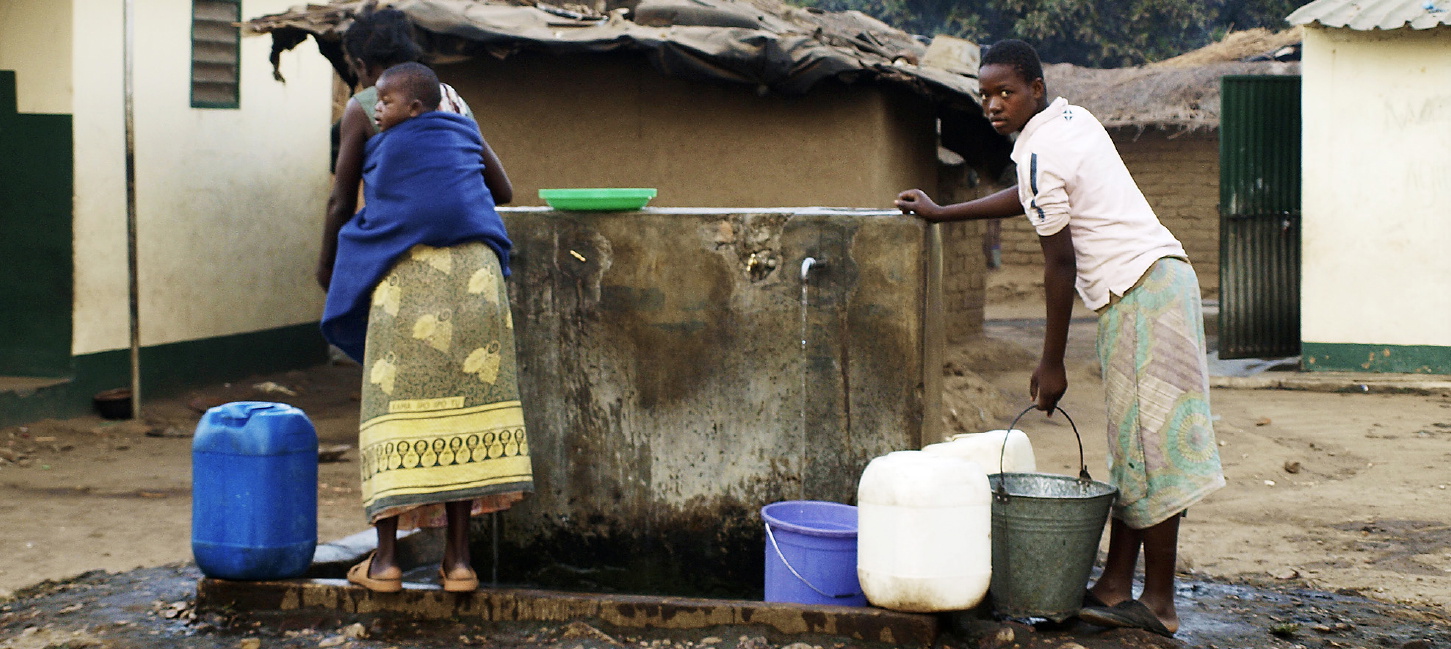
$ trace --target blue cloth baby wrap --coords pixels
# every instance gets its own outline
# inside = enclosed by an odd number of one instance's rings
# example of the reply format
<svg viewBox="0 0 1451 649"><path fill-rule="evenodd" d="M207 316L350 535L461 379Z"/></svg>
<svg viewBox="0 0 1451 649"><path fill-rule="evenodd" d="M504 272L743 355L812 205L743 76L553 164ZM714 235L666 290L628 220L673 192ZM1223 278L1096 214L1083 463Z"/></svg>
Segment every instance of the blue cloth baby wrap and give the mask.
<svg viewBox="0 0 1451 649"><path fill-rule="evenodd" d="M508 275L509 250L513 247L483 178L482 139L473 121L458 114L432 111L403 122L367 140L363 172L365 206L339 230L336 259L321 326L324 337L355 360L362 363L372 291L401 255L419 243L442 248L472 241L483 241L498 254L504 274Z"/></svg>

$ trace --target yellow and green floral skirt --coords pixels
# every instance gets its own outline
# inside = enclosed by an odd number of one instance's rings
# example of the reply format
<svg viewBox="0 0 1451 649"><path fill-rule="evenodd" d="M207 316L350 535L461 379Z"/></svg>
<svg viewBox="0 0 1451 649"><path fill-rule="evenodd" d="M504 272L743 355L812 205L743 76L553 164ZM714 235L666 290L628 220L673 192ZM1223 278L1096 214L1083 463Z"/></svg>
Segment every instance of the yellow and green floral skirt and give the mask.
<svg viewBox="0 0 1451 649"><path fill-rule="evenodd" d="M512 319L498 256L484 243L467 243L443 249L418 244L402 256L374 290L368 323L361 396L360 447L363 503L370 523L397 515L401 529L444 525L443 503L472 500L474 515L506 509L533 489L532 468L519 394Z"/></svg>

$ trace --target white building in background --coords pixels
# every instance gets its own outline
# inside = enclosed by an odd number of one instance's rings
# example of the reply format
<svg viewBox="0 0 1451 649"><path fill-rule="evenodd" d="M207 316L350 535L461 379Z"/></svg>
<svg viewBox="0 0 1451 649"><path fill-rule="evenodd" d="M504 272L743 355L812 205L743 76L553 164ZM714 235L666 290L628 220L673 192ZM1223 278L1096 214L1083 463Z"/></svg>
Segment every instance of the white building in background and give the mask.
<svg viewBox="0 0 1451 649"><path fill-rule="evenodd" d="M283 61L286 84L276 82L267 63L268 38L240 38L234 23L244 17L286 9L294 0L136 0L134 103L139 285L143 381L155 395L203 382L307 365L326 358L316 327L324 297L312 278L329 180L328 163L332 71L322 56L294 56ZM0 391L0 422L72 413L87 406L95 390L129 384L128 269L124 163L123 2L95 0L0 0L0 135L13 173L32 175L24 182L0 183L0 225L6 231L0 301L9 314L0 329L0 377L24 377L41 390Z"/></svg>
<svg viewBox="0 0 1451 649"><path fill-rule="evenodd" d="M1288 21L1306 27L1303 52L1303 255L1302 316L1303 364L1307 369L1451 374L1451 0L1316 0L1291 14Z"/></svg>

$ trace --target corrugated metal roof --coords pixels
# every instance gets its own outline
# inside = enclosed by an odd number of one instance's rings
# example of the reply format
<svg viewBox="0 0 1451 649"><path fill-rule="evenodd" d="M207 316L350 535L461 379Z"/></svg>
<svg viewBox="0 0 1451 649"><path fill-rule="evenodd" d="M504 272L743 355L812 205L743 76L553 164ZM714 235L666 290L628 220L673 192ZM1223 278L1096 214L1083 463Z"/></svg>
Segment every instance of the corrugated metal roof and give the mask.
<svg viewBox="0 0 1451 649"><path fill-rule="evenodd" d="M1441 25L1451 25L1451 0L1315 0L1295 11L1287 18L1288 22L1295 25L1318 23L1324 26L1368 31L1374 29L1396 29L1407 27L1414 29L1427 29Z"/></svg>

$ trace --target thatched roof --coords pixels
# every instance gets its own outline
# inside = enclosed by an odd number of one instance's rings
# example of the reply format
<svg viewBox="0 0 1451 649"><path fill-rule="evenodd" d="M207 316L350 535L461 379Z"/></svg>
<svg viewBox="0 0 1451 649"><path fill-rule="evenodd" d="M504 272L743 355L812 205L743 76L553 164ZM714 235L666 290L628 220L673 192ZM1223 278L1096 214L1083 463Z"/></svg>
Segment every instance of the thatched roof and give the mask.
<svg viewBox="0 0 1451 649"><path fill-rule="evenodd" d="M1278 32L1260 28L1230 32L1221 40L1184 54L1150 64L1153 68L1178 68L1243 61L1299 44L1303 38L1303 27L1298 26Z"/></svg>
<svg viewBox="0 0 1451 649"><path fill-rule="evenodd" d="M1299 62L1247 61L1240 60L1300 42L1300 30L1296 28L1278 34L1261 29L1233 33L1221 41L1177 57L1146 66L1114 69L1094 69L1065 64L1045 65L1045 78L1050 95L1064 96L1071 103L1085 107L1108 128L1134 127L1185 130L1218 129L1220 113L1220 78L1227 75L1291 75L1299 73Z"/></svg>
<svg viewBox="0 0 1451 649"><path fill-rule="evenodd" d="M723 83L746 84L781 94L801 94L824 79L896 85L963 109L978 109L975 46L970 61L942 64L919 39L859 12L828 12L789 6L777 0L642 0L631 8L601 14L588 5L554 5L538 0L395 0L388 3L407 14L418 29L417 37L436 63L477 56L506 57L521 50L563 55L637 51L666 75ZM338 44L354 15L365 6L364 0L343 0L255 18L243 24L249 33L270 33L274 41L273 58L311 36L345 79L350 77Z"/></svg>

